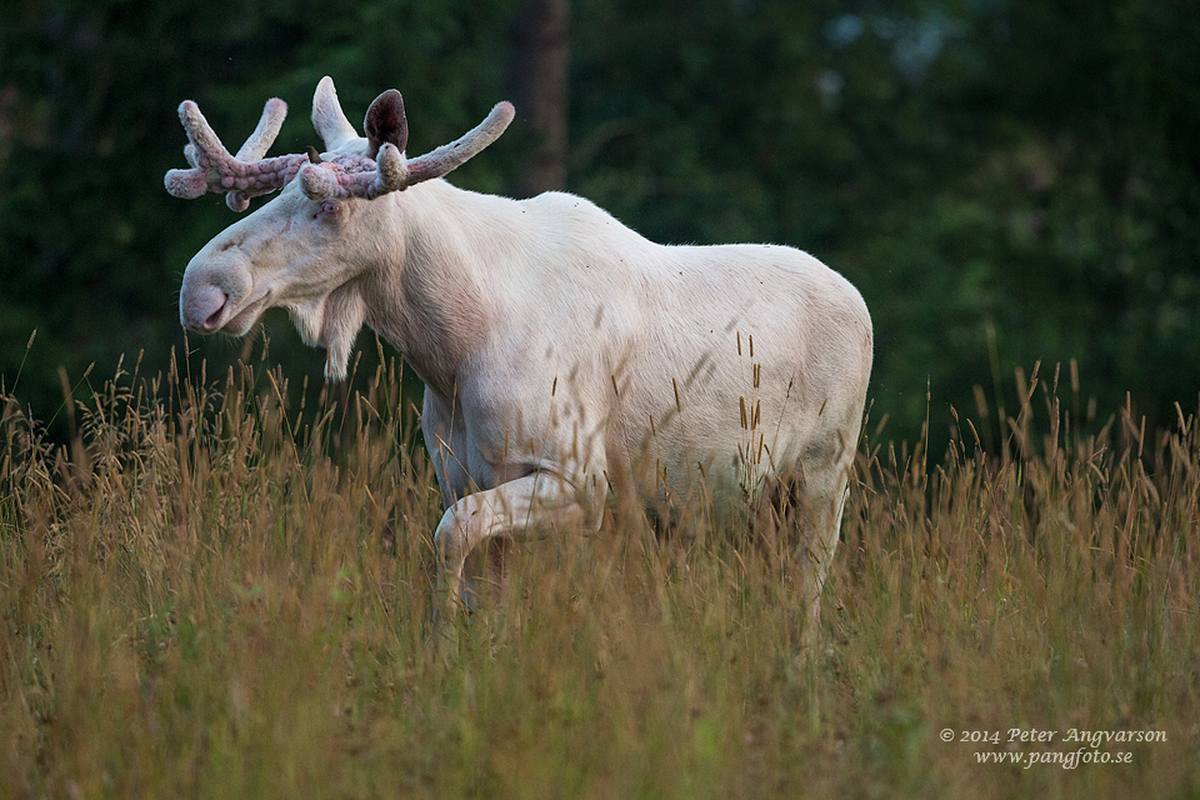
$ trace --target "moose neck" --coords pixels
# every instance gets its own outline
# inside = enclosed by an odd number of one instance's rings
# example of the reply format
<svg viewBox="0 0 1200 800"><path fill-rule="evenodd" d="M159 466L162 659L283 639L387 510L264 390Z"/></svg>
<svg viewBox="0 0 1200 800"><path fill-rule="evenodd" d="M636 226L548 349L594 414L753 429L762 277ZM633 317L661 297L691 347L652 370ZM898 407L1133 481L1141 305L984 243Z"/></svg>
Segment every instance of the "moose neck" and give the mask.
<svg viewBox="0 0 1200 800"><path fill-rule="evenodd" d="M387 254L363 286L367 325L400 349L412 369L430 390L451 399L463 364L482 345L490 316L495 312L494 270L512 242L511 228L505 220L515 201L458 189L443 181L433 180L393 195L392 221L399 247L386 248Z"/></svg>

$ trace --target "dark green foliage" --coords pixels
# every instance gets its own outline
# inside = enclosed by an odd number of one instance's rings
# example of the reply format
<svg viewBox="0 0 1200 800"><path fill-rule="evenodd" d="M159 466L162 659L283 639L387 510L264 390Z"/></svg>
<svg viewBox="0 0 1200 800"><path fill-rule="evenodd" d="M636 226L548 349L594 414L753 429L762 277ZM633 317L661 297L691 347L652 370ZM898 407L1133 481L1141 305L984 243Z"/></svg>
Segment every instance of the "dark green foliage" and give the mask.
<svg viewBox="0 0 1200 800"><path fill-rule="evenodd" d="M1117 408L1127 391L1153 425L1172 422L1175 401L1192 408L1200 386L1200 18L1185 0L907 0L898 3L764 0L578 1L573 4L568 188L589 197L650 237L667 242L777 241L805 248L847 275L863 291L877 326L874 418L890 415L889 435L914 439L928 414L934 445L947 434L950 404L974 411L979 385L990 402L1017 406L994 379L1020 365L1078 362L1083 394ZM273 152L300 152L316 138L307 119L312 89L320 75L332 74L355 123L378 91L395 85L405 96L411 127L410 153L420 153L461 133L507 91L517 0L200 3L183 0L18 0L6 6L0 44L0 376L46 419L62 401L60 364L72 382L94 361L107 373L121 356L145 350L144 370L157 372L182 342L174 305L184 265L205 241L234 219L218 197L184 203L160 188L164 170L183 165L175 106L186 97L198 100L219 133L235 146L250 131L267 96L288 99L292 112ZM491 192L512 189L522 168L522 152L502 142L453 177L458 184ZM323 355L303 348L282 315L267 317L272 354L291 373L318 376ZM241 345L191 338L192 363L229 364Z"/></svg>

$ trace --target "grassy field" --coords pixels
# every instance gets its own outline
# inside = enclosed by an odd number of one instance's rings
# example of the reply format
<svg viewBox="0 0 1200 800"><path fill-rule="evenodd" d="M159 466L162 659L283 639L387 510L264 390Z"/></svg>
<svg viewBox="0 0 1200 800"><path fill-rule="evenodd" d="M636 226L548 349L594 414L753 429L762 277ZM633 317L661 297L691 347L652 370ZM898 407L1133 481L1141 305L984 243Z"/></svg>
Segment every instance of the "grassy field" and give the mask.
<svg viewBox="0 0 1200 800"><path fill-rule="evenodd" d="M870 422L835 564L825 590L820 655L796 669L797 613L783 560L737 535L695 526L661 542L634 516L616 512L596 537L550 539L509 548L507 576L461 633L456 654L445 660L430 643L431 532L441 513L434 482L402 413L395 366L378 372L368 391L289 409L281 376L248 368L200 386L123 374L67 413L78 436L71 447L51 447L13 400L3 401L0 481L0 797L452 797L607 798L920 797L1200 797L1200 438L1195 417L1181 410L1177 430L1149 432L1125 409L1079 433L1078 391L1018 374L1024 405L1013 419L982 406L972 412L1009 432L995 457L982 456L970 421L945 456L887 442Z"/></svg>

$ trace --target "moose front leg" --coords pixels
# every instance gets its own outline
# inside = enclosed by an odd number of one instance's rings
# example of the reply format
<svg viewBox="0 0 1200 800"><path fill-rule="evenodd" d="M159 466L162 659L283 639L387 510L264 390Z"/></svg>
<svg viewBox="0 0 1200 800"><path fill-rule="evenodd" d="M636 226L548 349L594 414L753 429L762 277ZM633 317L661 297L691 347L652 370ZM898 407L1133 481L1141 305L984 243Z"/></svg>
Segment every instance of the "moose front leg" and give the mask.
<svg viewBox="0 0 1200 800"><path fill-rule="evenodd" d="M464 572L467 559L475 550L500 537L521 538L541 536L553 531L593 533L600 527L605 495L602 473L589 473L574 483L551 471L541 470L490 489L466 495L446 510L435 532L435 546L438 557L438 606L448 624L464 607L465 593L469 590Z"/></svg>

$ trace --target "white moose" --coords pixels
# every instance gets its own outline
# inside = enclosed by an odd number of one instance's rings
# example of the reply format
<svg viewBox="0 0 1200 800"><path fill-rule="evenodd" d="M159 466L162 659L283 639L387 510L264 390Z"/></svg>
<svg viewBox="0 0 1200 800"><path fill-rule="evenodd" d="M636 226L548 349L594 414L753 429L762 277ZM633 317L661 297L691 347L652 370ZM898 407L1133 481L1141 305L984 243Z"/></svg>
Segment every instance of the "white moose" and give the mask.
<svg viewBox="0 0 1200 800"><path fill-rule="evenodd" d="M522 201L461 190L439 179L495 141L515 115L512 105L500 102L480 125L458 140L418 158L406 160L407 124L400 93L390 89L371 103L360 138L341 109L328 76L317 85L311 118L328 151L263 158L287 112L282 100L268 100L257 130L233 158L190 100L178 109L191 143L185 151L193 169L167 172L166 189L179 198L226 191L229 207L244 211L250 197L282 188L280 195L217 235L188 263L180 297L181 323L193 331L246 334L267 307L286 307L305 342L328 349L327 378L343 380L354 339L364 323L396 346L426 386L421 422L446 509L436 531L440 585L455 608L463 599L466 557L490 539L556 531L597 531L610 492L668 506L698 500L714 514L740 500L792 494L799 504L800 589L809 615L805 639L818 627L820 589L835 548L872 365L872 326L864 301L848 281L803 251L770 245L664 246L648 241L584 198L554 191Z"/></svg>

